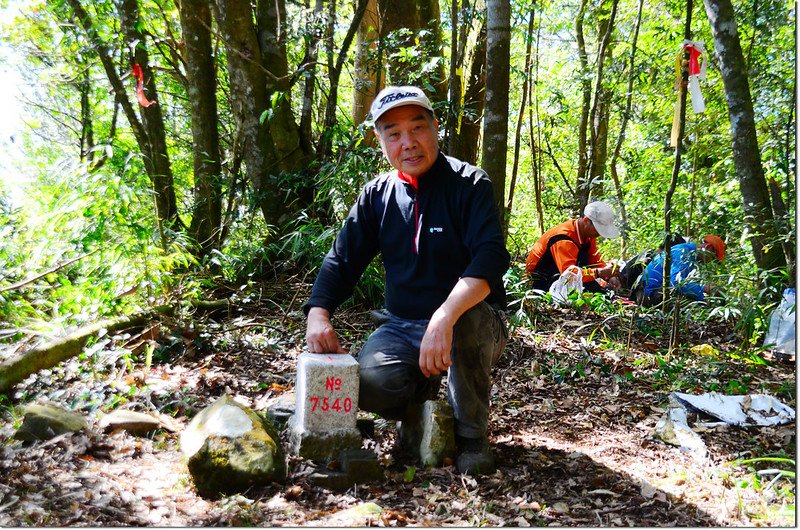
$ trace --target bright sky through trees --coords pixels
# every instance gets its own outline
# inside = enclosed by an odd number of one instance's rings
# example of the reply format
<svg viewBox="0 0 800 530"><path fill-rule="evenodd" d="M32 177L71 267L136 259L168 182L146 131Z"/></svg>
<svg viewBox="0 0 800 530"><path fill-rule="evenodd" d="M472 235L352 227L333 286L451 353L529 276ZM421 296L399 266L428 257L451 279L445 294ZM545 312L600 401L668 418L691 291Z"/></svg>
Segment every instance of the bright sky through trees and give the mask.
<svg viewBox="0 0 800 530"><path fill-rule="evenodd" d="M0 114L0 191L5 190L10 194L12 199L16 199L21 191L19 186L22 181L18 163L22 158L21 140L20 135L23 125L21 115L21 104L18 99L22 85L22 80L17 69L18 65L18 59L9 45L4 41L0 40L0 100L2 107L2 114ZM10 24L19 11L20 2L12 0L0 7L0 27Z"/></svg>

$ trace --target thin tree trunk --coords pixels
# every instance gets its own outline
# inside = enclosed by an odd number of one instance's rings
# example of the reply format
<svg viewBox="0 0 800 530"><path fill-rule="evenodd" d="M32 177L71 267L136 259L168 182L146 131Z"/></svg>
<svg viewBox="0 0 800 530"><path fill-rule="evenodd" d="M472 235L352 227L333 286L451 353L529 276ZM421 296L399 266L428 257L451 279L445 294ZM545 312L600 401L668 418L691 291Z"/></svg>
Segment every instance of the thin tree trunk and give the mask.
<svg viewBox="0 0 800 530"><path fill-rule="evenodd" d="M114 93L116 101L120 104L125 114L143 157L143 161L156 197L156 213L159 225L163 222L174 223L173 228L182 227L177 213L174 190L172 186L172 176L166 152L165 142L160 143L164 156L153 157L153 153L157 151L150 137L150 127L155 127L156 118L145 122L143 112L141 121L127 95L127 91L109 53L110 46L101 39L91 18L78 0L67 0L79 25L84 29L102 65ZM145 76L148 97L156 99L155 86L148 65L141 64ZM162 165L166 160L167 165L165 173ZM143 45L135 48L144 50ZM161 133L163 134L163 121ZM154 162L159 162L158 167Z"/></svg>
<svg viewBox="0 0 800 530"><path fill-rule="evenodd" d="M76 83L80 96L80 116L81 124L80 147L80 159L85 162L92 163L94 158L94 145L93 122L89 94L91 87L91 82L89 76L89 68L85 66L83 71L80 75L82 79Z"/></svg>
<svg viewBox="0 0 800 530"><path fill-rule="evenodd" d="M325 130L332 130L337 120L336 116L338 95L339 78L348 54L349 49L355 37L368 4L368 0L359 0L353 18L346 34L334 65L329 74L330 90L326 105L324 123ZM330 156L332 147L330 135L323 134L317 152L317 159L324 160Z"/></svg>
<svg viewBox="0 0 800 530"><path fill-rule="evenodd" d="M303 97L299 129L300 139L304 151L309 153L313 152L312 129L314 96L316 89L316 80L318 49L322 34L323 0L316 0L314 9L306 26L306 48L300 68L304 82L303 91Z"/></svg>
<svg viewBox="0 0 800 530"><path fill-rule="evenodd" d="M685 131L686 104L687 98L689 51L687 47L684 51L684 59L682 63L679 105L679 124L675 150L675 156L670 185L666 193L664 212L665 217L664 226L665 235L664 246L665 255L663 262L662 276L663 280L662 285L663 306L665 309L669 298L671 279L671 220L672 198L676 189L680 170L682 145ZM693 0L687 0L687 11L684 35L685 40L691 41L691 28Z"/></svg>
<svg viewBox="0 0 800 530"><path fill-rule="evenodd" d="M482 166L492 180L496 202L501 218L501 223L505 225L506 216L504 200L505 190L508 130L508 96L510 61L510 0L489 0L487 4L487 66L486 89L486 112L484 116L482 148Z"/></svg>
<svg viewBox="0 0 800 530"><path fill-rule="evenodd" d="M262 123L261 118L267 112L270 100L267 88L267 73L260 61L261 57L252 8L249 2L241 0L216 0L215 11L217 22L227 53L230 84L230 104L242 137L243 157L247 179L255 196L255 203L259 206L266 224L279 227L285 209L284 197L280 192L275 150L267 123Z"/></svg>
<svg viewBox="0 0 800 530"><path fill-rule="evenodd" d="M152 181L159 218L166 222L171 229L181 224L178 215L177 204L172 171L167 148L165 126L156 88L154 72L149 63L149 55L145 45L146 39L140 29L139 6L137 0L120 0L118 4L120 17L120 25L127 47L132 50L132 63L140 65L144 79L144 93L152 105L139 107L142 125L145 132L146 140L143 162Z"/></svg>
<svg viewBox="0 0 800 530"><path fill-rule="evenodd" d="M519 164L522 125L524 120L530 83L529 78L532 68L532 48L535 14L535 10L532 9L530 15L526 36L526 50L523 87L522 86L520 106L517 117L516 127L514 141L513 161L511 178L509 184L508 197L506 207L506 214L504 232L507 236L508 230L508 225L513 207L513 202ZM533 155L535 158L535 143L533 146ZM534 169L537 164L533 163Z"/></svg>
<svg viewBox="0 0 800 530"><path fill-rule="evenodd" d="M632 107L633 87L635 76L635 58L639 32L642 16L644 0L639 0L637 13L632 40L629 65L629 76L627 88L626 101L625 109L622 113L619 134L612 156L610 163L610 170L615 187L620 210L622 224L623 254L628 245L628 233L630 228L628 222L623 191L617 171L617 162L625 137L626 128L630 115Z"/></svg>
<svg viewBox="0 0 800 530"><path fill-rule="evenodd" d="M588 168L589 162L587 137L591 104L591 84L583 25L587 7L589 0L581 0L581 5L579 9L575 24L580 70L580 83L582 98L580 119L578 127L578 162L576 186L579 191L587 188ZM587 202L588 197L577 197L578 206Z"/></svg>
<svg viewBox="0 0 800 530"><path fill-rule="evenodd" d="M464 92L464 99L459 127L456 134L450 138L450 155L476 165L479 151L480 127L485 105L486 61L486 26L482 22L477 38L469 74Z"/></svg>
<svg viewBox="0 0 800 530"><path fill-rule="evenodd" d="M445 122L445 133L443 141L443 145L447 146L447 152L451 153L455 144L453 139L457 133L459 119L461 106L462 79L460 73L460 69L463 64L463 57L459 52L461 42L459 38L459 29L466 26L465 21L459 22L459 5L458 0L451 0L451 57L450 64L447 114Z"/></svg>
<svg viewBox="0 0 800 530"><path fill-rule="evenodd" d="M781 247L778 243L779 237L769 198L769 193L761 162L756 132L752 100L733 7L730 0L704 0L705 8L709 20L724 86L731 126L734 164L737 172L744 205L745 221L751 232L750 241L757 266L762 270L768 270L786 267L787 262Z"/></svg>
<svg viewBox="0 0 800 530"><path fill-rule="evenodd" d="M545 224L542 198L544 187L544 181L541 169L543 167L542 158L542 151L541 147L542 133L539 104L539 50L541 27L541 13L540 15L540 22L537 27L536 38L535 63L535 72L534 76L535 82L529 85L530 94L530 98L533 103L530 109L529 116L531 138L532 158L534 162L532 170L533 170L535 189L535 199L539 229L539 235L545 234ZM534 126L532 113L535 108L535 136L534 133Z"/></svg>
<svg viewBox="0 0 800 530"><path fill-rule="evenodd" d="M603 19L600 26L600 33L603 37L598 48L597 61L597 74L595 82L594 101L590 118L591 130L590 153L587 187L585 195L579 192L580 197L588 202L592 196L602 194L602 185L607 157L609 106L611 95L609 89L605 87L605 65L612 60L612 53L610 44L615 24L615 19L618 6L618 0L612 0L611 11L608 19ZM587 204L581 201L580 209Z"/></svg>

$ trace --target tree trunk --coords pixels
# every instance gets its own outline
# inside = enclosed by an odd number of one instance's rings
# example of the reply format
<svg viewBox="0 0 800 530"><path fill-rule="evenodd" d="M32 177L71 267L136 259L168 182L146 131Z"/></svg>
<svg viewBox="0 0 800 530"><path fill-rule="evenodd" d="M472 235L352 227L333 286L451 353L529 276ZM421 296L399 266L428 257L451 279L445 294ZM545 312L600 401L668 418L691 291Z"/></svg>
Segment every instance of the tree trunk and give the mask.
<svg viewBox="0 0 800 530"><path fill-rule="evenodd" d="M141 30L138 0L120 0L118 4L120 17L120 26L126 45L132 52L132 64L138 64L141 68L144 79L144 95L154 103L146 107L139 105L142 124L146 139L143 162L153 185L158 216L172 228L180 224L174 187L174 181L167 149L166 136L164 122L156 88L154 72L150 67L148 50L145 45L146 39Z"/></svg>
<svg viewBox="0 0 800 530"><path fill-rule="evenodd" d="M220 246L222 171L221 167L216 96L216 70L212 53L211 24L211 14L208 0L182 0L180 7L180 17L184 43L188 100L190 105L194 170L194 205L190 232L200 246L200 255L206 255Z"/></svg>
<svg viewBox="0 0 800 530"><path fill-rule="evenodd" d="M91 88L91 81L89 77L89 68L85 67L81 75L81 79L75 83L80 95L80 120L81 124L80 147L80 160L83 162L93 162L94 156L94 144L93 121L89 96Z"/></svg>
<svg viewBox="0 0 800 530"><path fill-rule="evenodd" d="M273 83L267 80L268 71L261 62L261 53L254 23L254 16L250 3L243 0L217 0L215 7L218 26L227 51L231 106L243 139L244 159L246 175L255 195L255 201L268 225L279 226L287 209L283 194L280 190L277 157L267 121L262 119L270 105L270 94L267 87Z"/></svg>
<svg viewBox="0 0 800 530"><path fill-rule="evenodd" d="M306 46L303 59L299 69L304 81L303 90L303 97L299 130L301 143L305 152L313 153L312 127L314 104L314 98L316 90L318 49L323 30L322 24L323 16L323 0L316 0L314 9L306 25L306 34L305 38ZM306 6L308 9L308 1L306 0Z"/></svg>
<svg viewBox="0 0 800 530"><path fill-rule="evenodd" d="M160 142L165 155L156 157L159 167L154 162L153 153L157 152L150 137L150 128L154 126L159 116L144 122L144 111L141 122L127 94L127 90L117 70L109 51L112 47L101 39L91 18L78 0L67 0L73 11L74 17L86 33L102 65L114 93L117 103L122 107L143 157L143 163L156 196L156 213L159 223L166 222L176 228L182 228L177 212L171 171L166 153L165 141ZM154 83L148 64L140 64L144 72L148 97L156 98ZM144 53L144 44L136 47L137 51ZM165 161L167 169L159 171ZM163 139L164 134L162 121L161 135Z"/></svg>
<svg viewBox="0 0 800 530"><path fill-rule="evenodd" d="M769 192L761 163L748 78L741 47L734 11L730 0L703 0L709 20L724 86L731 126L734 162L744 203L745 221L751 232L750 241L757 266L764 270L786 267L786 260L781 247L769 199Z"/></svg>
<svg viewBox="0 0 800 530"><path fill-rule="evenodd" d="M533 76L534 82L529 84L530 99L532 103L529 112L529 126L533 165L532 169L535 191L535 200L539 230L539 235L544 234L545 230L542 196L544 188L544 182L542 170L542 132L539 105L539 64L540 58L539 51L541 28L541 13L540 22L537 27L536 35L535 64Z"/></svg>
<svg viewBox="0 0 800 530"><path fill-rule="evenodd" d="M482 23L474 50L469 76L466 80L466 85L459 127L450 139L449 154L457 158L472 164L477 164L480 135L480 125L484 110L485 100L486 64L486 27Z"/></svg>
<svg viewBox="0 0 800 530"><path fill-rule="evenodd" d="M258 0L256 4L256 28L262 67L266 70L267 96L272 113L267 121L277 160L278 171L291 173L299 171L306 166L310 159L310 153L304 152L301 147L299 128L294 117L291 101L291 85L286 48L286 23L287 17L284 0Z"/></svg>
<svg viewBox="0 0 800 530"><path fill-rule="evenodd" d="M587 187L584 193L578 192L582 202L578 205L582 209L592 197L601 195L608 149L608 127L611 92L605 85L604 73L606 64L612 61L611 35L613 34L618 4L618 0L612 0L611 10L608 18L601 17L599 32L602 36L597 55L597 74L595 82L594 103L592 108L590 120L592 130L590 146L590 154Z"/></svg>
<svg viewBox="0 0 800 530"><path fill-rule="evenodd" d="M355 124L360 124L366 119L372 101L382 86L382 70L377 59L377 50L380 28L377 4L377 0L368 0L364 15L359 25L358 29L354 70L354 96L352 112L352 119ZM368 141L372 141L375 135L367 134Z"/></svg>
<svg viewBox="0 0 800 530"><path fill-rule="evenodd" d="M510 0L488 0L487 5L487 50L486 105L483 127L482 154L482 166L492 180L496 202L501 216L501 223L505 225L506 214L504 201L505 191L507 148L510 54Z"/></svg>
<svg viewBox="0 0 800 530"><path fill-rule="evenodd" d="M449 78L449 96L446 116L444 116L444 136L443 145L446 146L446 151L450 154L455 146L455 137L458 133L462 104L464 54L468 23L464 20L459 20L459 0L452 0L451 7L451 42Z"/></svg>
<svg viewBox="0 0 800 530"><path fill-rule="evenodd" d="M381 48L385 49L385 44L391 35L392 49L419 47L424 51L418 61L404 62L393 60L386 60L388 82L392 84L412 84L421 85L423 80L434 87L433 94L427 89L428 95L434 104L446 101L447 81L443 62L439 64L433 75L421 76L421 66L431 58L441 56L440 8L438 0L412 0L408 2L399 2L395 0L377 0L380 23Z"/></svg>

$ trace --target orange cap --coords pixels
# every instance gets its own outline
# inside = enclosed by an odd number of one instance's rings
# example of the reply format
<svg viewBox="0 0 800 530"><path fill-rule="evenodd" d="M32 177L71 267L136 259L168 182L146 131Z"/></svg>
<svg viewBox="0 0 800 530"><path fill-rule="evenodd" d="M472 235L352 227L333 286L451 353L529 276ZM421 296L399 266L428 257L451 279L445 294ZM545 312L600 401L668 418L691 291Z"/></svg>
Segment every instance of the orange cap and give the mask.
<svg viewBox="0 0 800 530"><path fill-rule="evenodd" d="M719 261L723 260L725 254L725 250L726 246L723 240L719 237L710 233L709 235L704 236L703 241L712 247Z"/></svg>

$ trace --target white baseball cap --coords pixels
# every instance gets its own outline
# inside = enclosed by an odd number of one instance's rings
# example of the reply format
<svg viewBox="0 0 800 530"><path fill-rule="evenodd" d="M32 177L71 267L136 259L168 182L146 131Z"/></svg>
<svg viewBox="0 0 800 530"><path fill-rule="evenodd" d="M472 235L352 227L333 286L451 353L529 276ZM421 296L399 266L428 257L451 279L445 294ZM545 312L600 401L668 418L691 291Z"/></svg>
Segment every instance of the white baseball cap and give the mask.
<svg viewBox="0 0 800 530"><path fill-rule="evenodd" d="M584 210L584 216L591 220L598 233L605 238L617 238L620 234L619 228L615 226L616 214L612 208L604 202L600 201L597 201L587 204Z"/></svg>
<svg viewBox="0 0 800 530"><path fill-rule="evenodd" d="M417 105L433 112L433 108L431 102L421 89L413 86L389 86L379 92L371 104L370 112L373 124L377 121L384 113L393 108L406 105Z"/></svg>

